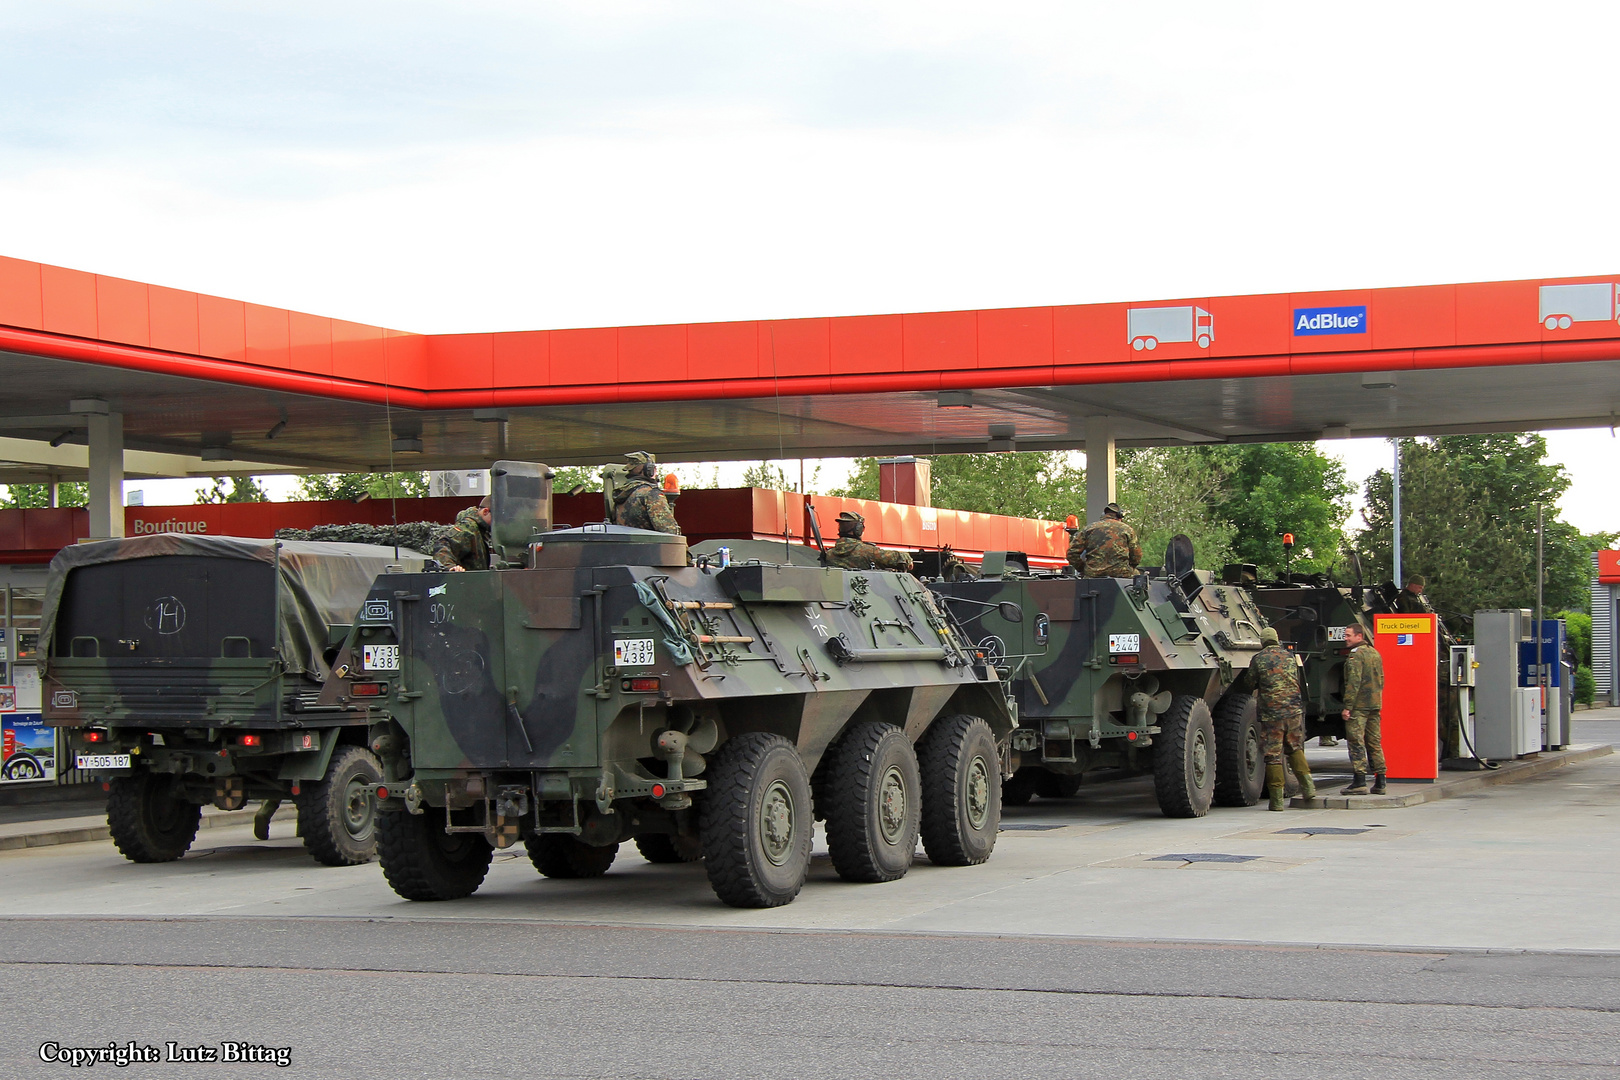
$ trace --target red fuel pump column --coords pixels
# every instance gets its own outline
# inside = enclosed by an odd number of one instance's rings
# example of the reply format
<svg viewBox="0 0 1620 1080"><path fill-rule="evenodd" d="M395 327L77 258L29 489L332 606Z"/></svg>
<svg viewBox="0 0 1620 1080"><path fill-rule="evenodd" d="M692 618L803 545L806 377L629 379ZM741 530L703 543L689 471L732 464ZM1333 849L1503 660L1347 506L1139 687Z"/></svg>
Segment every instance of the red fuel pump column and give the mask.
<svg viewBox="0 0 1620 1080"><path fill-rule="evenodd" d="M1436 619L1432 614L1375 616L1375 645L1381 656L1385 674L1382 715L1382 739L1388 779L1435 780L1438 775L1438 735L1437 724L1438 690Z"/></svg>

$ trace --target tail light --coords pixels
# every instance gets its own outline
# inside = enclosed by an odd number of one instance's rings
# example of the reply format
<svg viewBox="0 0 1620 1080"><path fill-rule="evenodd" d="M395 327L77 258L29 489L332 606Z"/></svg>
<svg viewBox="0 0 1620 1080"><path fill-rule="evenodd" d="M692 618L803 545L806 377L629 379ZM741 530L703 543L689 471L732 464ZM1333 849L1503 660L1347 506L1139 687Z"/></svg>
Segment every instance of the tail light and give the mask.
<svg viewBox="0 0 1620 1080"><path fill-rule="evenodd" d="M387 800L390 796L389 790L386 786L380 785L376 789L376 798L380 800Z"/></svg>
<svg viewBox="0 0 1620 1080"><path fill-rule="evenodd" d="M239 745L247 747L257 747L262 745L262 736L255 734L244 734L238 738Z"/></svg>
<svg viewBox="0 0 1620 1080"><path fill-rule="evenodd" d="M95 730L88 730L83 733L83 740L88 743L98 743L104 741L106 736L103 731Z"/></svg>
<svg viewBox="0 0 1620 1080"><path fill-rule="evenodd" d="M385 684L372 682L370 683L352 683L350 687L350 694L354 697L373 697L382 696Z"/></svg>
<svg viewBox="0 0 1620 1080"><path fill-rule="evenodd" d="M659 677L630 677L622 680L621 685L623 692L659 692L661 683Z"/></svg>

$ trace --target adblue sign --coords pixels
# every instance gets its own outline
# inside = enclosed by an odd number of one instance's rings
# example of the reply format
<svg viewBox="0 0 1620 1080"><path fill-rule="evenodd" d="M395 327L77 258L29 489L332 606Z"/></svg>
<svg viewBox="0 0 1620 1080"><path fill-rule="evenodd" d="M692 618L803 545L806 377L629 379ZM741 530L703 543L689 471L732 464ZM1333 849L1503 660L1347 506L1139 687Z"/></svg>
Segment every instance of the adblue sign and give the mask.
<svg viewBox="0 0 1620 1080"><path fill-rule="evenodd" d="M1294 309L1294 336L1308 336L1358 334L1367 332L1367 306L1350 306Z"/></svg>

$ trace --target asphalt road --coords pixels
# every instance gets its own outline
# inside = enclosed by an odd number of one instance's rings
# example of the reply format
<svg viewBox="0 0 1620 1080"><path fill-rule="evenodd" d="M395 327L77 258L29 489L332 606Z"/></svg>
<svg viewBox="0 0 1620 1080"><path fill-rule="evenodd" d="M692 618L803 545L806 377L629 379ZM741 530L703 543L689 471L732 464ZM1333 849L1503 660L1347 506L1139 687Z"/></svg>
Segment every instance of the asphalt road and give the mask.
<svg viewBox="0 0 1620 1080"><path fill-rule="evenodd" d="M293 1073L301 1077L740 1077L1371 1077L1614 1077L1620 1070L1620 956L1319 949L1234 945L1195 946L990 936L597 926L574 923L215 918L157 920L12 918L0 921L0 961L8 1005L0 1068L7 1077L83 1072L38 1060L41 1043L218 1046L225 1041L290 1048L291 1066L142 1064L100 1070L132 1078Z"/></svg>

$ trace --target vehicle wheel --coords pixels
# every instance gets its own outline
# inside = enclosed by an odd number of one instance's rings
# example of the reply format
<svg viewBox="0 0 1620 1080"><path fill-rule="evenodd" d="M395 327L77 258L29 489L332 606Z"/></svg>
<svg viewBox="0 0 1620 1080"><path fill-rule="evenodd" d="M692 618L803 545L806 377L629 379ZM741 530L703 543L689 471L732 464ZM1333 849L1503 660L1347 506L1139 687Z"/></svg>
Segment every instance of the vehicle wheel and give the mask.
<svg viewBox="0 0 1620 1080"><path fill-rule="evenodd" d="M1000 768L995 738L986 721L970 715L956 715L936 720L917 744L923 788L921 833L924 850L935 865L962 866L982 863L991 856L999 829L1002 796Z"/></svg>
<svg viewBox="0 0 1620 1080"><path fill-rule="evenodd" d="M635 842L639 852L647 862L657 864L689 863L701 860L703 856L701 841L695 837L666 834L645 834L636 837Z"/></svg>
<svg viewBox="0 0 1620 1080"><path fill-rule="evenodd" d="M916 752L901 729L878 721L853 725L831 749L827 790L826 831L833 866L846 881L874 883L902 878L913 862L920 823L920 776Z"/></svg>
<svg viewBox="0 0 1620 1080"><path fill-rule="evenodd" d="M476 833L445 834L446 810L440 807L425 806L420 816L397 810L377 814L377 852L385 878L397 894L411 901L432 901L458 899L474 893L486 876L494 851L483 835Z"/></svg>
<svg viewBox="0 0 1620 1080"><path fill-rule="evenodd" d="M1082 785L1082 777L1078 774L1061 774L1043 770L1037 777L1036 792L1042 799L1063 799L1072 798L1079 790ZM1005 792L1002 800L1005 802Z"/></svg>
<svg viewBox="0 0 1620 1080"><path fill-rule="evenodd" d="M703 799L700 821L706 869L713 889L723 902L734 907L775 907L791 902L801 889L809 868L813 826L810 787L804 764L793 745L779 735L752 731L728 740L714 753L708 769L709 787Z"/></svg>
<svg viewBox="0 0 1620 1080"><path fill-rule="evenodd" d="M525 841L525 847L534 866L543 876L555 879L584 879L602 877L616 859L618 844L598 847L587 844L568 834L548 833L528 836Z"/></svg>
<svg viewBox="0 0 1620 1080"><path fill-rule="evenodd" d="M1198 348L1208 348L1211 343L1211 338L1207 335L1199 335L1197 342Z"/></svg>
<svg viewBox="0 0 1620 1080"><path fill-rule="evenodd" d="M1256 698L1250 693L1230 693L1219 702L1213 715L1216 746L1216 779L1213 800L1215 805L1233 807L1255 805L1263 792L1265 780L1264 752Z"/></svg>
<svg viewBox="0 0 1620 1080"><path fill-rule="evenodd" d="M149 772L141 772L112 780L108 801L108 822L111 835L118 849L128 860L138 863L157 863L177 860L188 850L196 836L200 821L201 807L176 797L171 776Z"/></svg>
<svg viewBox="0 0 1620 1080"><path fill-rule="evenodd" d="M1027 766L1018 769L1011 778L1005 781L1002 786L1002 805L1026 806L1036 794L1042 782L1042 778L1047 771L1038 766Z"/></svg>
<svg viewBox="0 0 1620 1080"><path fill-rule="evenodd" d="M382 781L381 764L373 753L363 747L344 745L335 750L324 779L315 783L302 785L302 792L294 797L299 819L299 831L306 849L316 861L329 866L359 865L371 861L376 855L377 810L375 797L365 787Z"/></svg>
<svg viewBox="0 0 1620 1080"><path fill-rule="evenodd" d="M1156 797L1162 812L1169 817L1203 817L1211 806L1216 774L1216 750L1213 723L1209 709L1202 699L1191 695L1179 695L1160 720L1161 734L1156 737L1153 762Z"/></svg>

